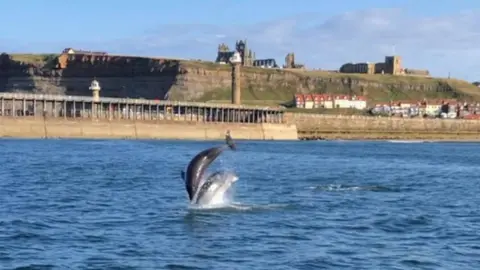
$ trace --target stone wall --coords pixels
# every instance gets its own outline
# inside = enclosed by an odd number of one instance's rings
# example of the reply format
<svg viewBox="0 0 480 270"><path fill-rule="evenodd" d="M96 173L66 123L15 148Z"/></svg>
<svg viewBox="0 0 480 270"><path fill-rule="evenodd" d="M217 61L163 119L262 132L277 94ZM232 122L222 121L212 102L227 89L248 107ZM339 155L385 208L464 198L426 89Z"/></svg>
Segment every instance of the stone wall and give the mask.
<svg viewBox="0 0 480 270"><path fill-rule="evenodd" d="M194 123L170 121L123 121L117 120L113 121L103 120L88 120L80 119L76 120L58 119L50 119L23 117L14 118L10 117L0 117L0 137L43 138L116 138L139 139L179 139L212 140L224 139L226 129L230 130L232 135L235 139L256 140L294 140L298 139L296 127L292 125L270 124L231 124L209 123Z"/></svg>
<svg viewBox="0 0 480 270"><path fill-rule="evenodd" d="M413 118L379 117L353 116L331 115L308 114L296 113L286 113L287 122L296 124L297 128L299 132L316 130L321 131L350 131L355 132L362 131L366 133L378 131L383 132L473 132L480 132L480 121L476 120L450 119L435 119Z"/></svg>

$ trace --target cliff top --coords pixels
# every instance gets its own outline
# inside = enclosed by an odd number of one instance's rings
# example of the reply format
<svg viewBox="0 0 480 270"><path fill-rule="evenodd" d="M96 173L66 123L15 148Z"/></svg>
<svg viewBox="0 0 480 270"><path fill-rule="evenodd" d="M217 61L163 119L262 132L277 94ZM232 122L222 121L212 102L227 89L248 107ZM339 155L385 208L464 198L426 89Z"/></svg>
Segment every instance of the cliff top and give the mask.
<svg viewBox="0 0 480 270"><path fill-rule="evenodd" d="M465 84L469 86L472 86L472 84L463 80L443 78L418 76L412 75L395 75L385 74L381 75L375 74L353 74L335 72L318 70L288 69L267 69L252 67L243 67L243 71L267 74L289 73L304 77L314 77L355 79L386 84L394 83L417 84L427 84L440 81L458 84ZM178 62L187 68L199 68L209 70L229 71L231 67L225 64L220 64L209 61L193 60L179 59L160 57L144 57L121 55L107 55L114 57L126 57L150 59L158 59L169 60ZM49 62L54 60L60 54L49 53L51 54L9 54L14 61L41 66L47 65ZM469 87L470 89L477 89L474 87Z"/></svg>
<svg viewBox="0 0 480 270"><path fill-rule="evenodd" d="M267 69L252 67L242 67L243 72L266 76L259 80L266 80L273 75L278 78L289 77L289 81L298 81L298 85L290 85L286 88L282 82L256 92L255 85L244 90L241 98L250 102L255 101L263 101L273 103L293 98L293 93L301 89L316 92L320 89L331 93L346 91L345 85L349 85L352 81L356 84L357 94L361 94L359 89L367 88L368 92L367 96L370 101L375 102L385 101L391 99L418 99L423 97L434 98L451 98L468 99L480 101L480 88L464 80L426 77L410 75L370 74L352 74L314 70L290 69ZM180 67L187 70L204 70L213 72L230 71L231 66L207 61L163 58L157 57L149 57L106 55L113 58L134 58L142 62L150 60L161 60L176 64ZM21 63L47 69L54 68L59 54L9 54L12 60ZM216 94L209 94L198 100L228 100L230 93L229 89L217 89ZM422 88L437 89L426 93ZM301 84L310 84L308 88Z"/></svg>

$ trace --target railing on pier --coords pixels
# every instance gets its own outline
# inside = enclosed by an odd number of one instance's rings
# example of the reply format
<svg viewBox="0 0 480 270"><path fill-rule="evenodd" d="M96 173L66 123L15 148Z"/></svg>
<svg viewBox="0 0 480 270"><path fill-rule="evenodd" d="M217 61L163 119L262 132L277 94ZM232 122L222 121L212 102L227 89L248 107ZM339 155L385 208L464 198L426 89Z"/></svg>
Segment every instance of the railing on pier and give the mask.
<svg viewBox="0 0 480 270"><path fill-rule="evenodd" d="M285 123L284 109L277 107L268 107L243 105L190 102L168 101L121 98L110 98L104 97L96 100L92 97L84 96L73 96L13 93L0 93L0 116L9 116L13 117L30 116L78 118L91 118L145 120L171 120L205 122L228 122L251 123Z"/></svg>
<svg viewBox="0 0 480 270"><path fill-rule="evenodd" d="M239 105L231 104L213 103L191 102L160 100L137 99L123 98L117 98L101 97L98 102L107 103L121 103L153 105L176 105L183 106L206 107L220 108L265 110L272 111L284 111L284 108L280 107L275 107L252 105ZM95 102L93 97L87 96L79 96L57 95L40 94L18 93L0 93L0 98L8 99L23 100L23 99L30 100L70 101L83 102Z"/></svg>

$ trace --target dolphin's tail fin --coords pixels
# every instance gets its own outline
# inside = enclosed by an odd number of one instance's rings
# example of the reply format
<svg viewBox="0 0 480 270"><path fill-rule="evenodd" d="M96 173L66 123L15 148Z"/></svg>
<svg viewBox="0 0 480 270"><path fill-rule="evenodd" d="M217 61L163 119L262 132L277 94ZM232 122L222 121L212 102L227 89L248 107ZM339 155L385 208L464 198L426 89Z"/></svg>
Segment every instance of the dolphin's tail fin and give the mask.
<svg viewBox="0 0 480 270"><path fill-rule="evenodd" d="M236 150L236 146L230 134L230 132L228 129L225 136L226 143L231 150Z"/></svg>

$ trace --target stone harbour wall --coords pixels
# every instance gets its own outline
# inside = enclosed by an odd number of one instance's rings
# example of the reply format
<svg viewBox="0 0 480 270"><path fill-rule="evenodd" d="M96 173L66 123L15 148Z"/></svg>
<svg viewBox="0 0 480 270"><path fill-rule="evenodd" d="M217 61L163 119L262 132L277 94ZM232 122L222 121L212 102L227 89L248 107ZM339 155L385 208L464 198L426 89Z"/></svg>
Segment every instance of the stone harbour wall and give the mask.
<svg viewBox="0 0 480 270"><path fill-rule="evenodd" d="M94 138L117 139L181 139L204 140L215 140L224 139L226 129L230 130L234 139L247 140L298 140L297 130L295 125L287 124L253 124L223 123L204 123L169 121L151 121L117 120L75 119L71 119L31 117L0 117L0 137L39 138Z"/></svg>
<svg viewBox="0 0 480 270"><path fill-rule="evenodd" d="M444 132L448 133L453 132L480 132L480 120L448 119L436 119L414 118L380 117L354 116L306 114L298 113L286 113L287 122L295 123L299 132L310 131L359 131L370 132L374 131L389 132Z"/></svg>

